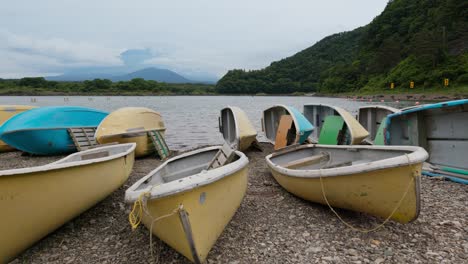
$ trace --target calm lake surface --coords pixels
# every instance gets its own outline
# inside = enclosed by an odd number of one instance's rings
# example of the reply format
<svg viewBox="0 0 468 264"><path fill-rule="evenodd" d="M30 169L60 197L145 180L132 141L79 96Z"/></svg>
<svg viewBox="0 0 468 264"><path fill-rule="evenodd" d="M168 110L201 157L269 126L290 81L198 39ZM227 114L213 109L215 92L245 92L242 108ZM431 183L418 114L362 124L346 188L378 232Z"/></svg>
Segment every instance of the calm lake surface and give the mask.
<svg viewBox="0 0 468 264"><path fill-rule="evenodd" d="M9 104L20 104L40 106L46 106L65 105L90 107L108 111L112 111L122 107L131 106L147 107L156 110L162 114L167 129L166 134L166 141L171 148L177 150L184 150L204 145L222 144L224 141L218 129L218 118L220 110L227 106L237 106L244 110L247 114L259 133L258 138L261 142L265 140L261 127L261 115L263 110L275 104L283 104L293 106L302 111L303 105L311 103L322 103L340 106L355 115L359 106L367 104L377 104L376 102L372 103L347 100L338 98L316 97L260 96L109 96L95 96L91 97L83 96L39 96L35 97L27 96L0 96L0 105ZM399 108L408 106L408 103L382 103L378 104L385 104Z"/></svg>

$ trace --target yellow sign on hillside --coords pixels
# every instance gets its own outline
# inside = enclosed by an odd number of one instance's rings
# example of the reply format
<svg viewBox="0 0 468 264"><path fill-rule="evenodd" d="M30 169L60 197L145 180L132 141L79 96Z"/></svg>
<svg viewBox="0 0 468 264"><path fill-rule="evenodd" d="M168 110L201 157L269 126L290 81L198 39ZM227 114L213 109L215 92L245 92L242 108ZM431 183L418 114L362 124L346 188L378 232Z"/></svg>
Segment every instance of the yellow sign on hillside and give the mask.
<svg viewBox="0 0 468 264"><path fill-rule="evenodd" d="M413 89L414 87L414 83L412 80L410 83L410 88Z"/></svg>
<svg viewBox="0 0 468 264"><path fill-rule="evenodd" d="M444 80L444 86L447 86L445 87L449 86L449 80L450 79L446 78Z"/></svg>
<svg viewBox="0 0 468 264"><path fill-rule="evenodd" d="M390 83L390 89L394 89L394 83L392 83L394 82Z"/></svg>

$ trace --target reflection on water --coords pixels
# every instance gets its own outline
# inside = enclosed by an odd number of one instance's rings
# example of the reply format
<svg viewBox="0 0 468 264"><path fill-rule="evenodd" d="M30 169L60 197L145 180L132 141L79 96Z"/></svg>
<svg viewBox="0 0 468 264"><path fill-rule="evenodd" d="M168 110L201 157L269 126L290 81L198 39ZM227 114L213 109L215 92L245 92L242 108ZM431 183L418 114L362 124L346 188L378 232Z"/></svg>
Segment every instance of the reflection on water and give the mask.
<svg viewBox="0 0 468 264"><path fill-rule="evenodd" d="M91 107L103 110L110 111L127 106L138 106L151 108L161 113L167 126L166 139L169 146L173 149L181 150L203 145L222 144L223 139L218 129L218 118L220 110L226 106L238 106L246 112L253 124L259 132L259 140L264 142L265 138L261 130L261 115L263 110L275 104L283 104L293 106L302 111L303 104L316 103L329 104L339 106L356 115L359 106L367 104L376 104L378 103L360 102L337 98L317 97L257 96L110 96L95 96L91 97L83 96L41 96L37 97L23 96L0 96L0 105L9 104L22 104L39 106L68 105ZM379 103L393 106L399 108L407 106L409 104Z"/></svg>

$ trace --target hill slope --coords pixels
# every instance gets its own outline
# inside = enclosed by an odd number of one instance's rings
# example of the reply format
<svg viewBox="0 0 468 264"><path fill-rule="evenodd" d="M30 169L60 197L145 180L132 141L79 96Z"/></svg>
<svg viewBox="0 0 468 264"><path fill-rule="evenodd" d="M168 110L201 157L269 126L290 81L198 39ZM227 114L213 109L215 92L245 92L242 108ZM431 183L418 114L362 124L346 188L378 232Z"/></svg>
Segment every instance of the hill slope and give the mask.
<svg viewBox="0 0 468 264"><path fill-rule="evenodd" d="M326 37L312 46L288 58L273 63L265 69L251 71L231 70L218 82L217 89L222 93L289 93L297 91L304 92L347 92L359 90L379 90L388 89L389 83L394 82L397 88L407 88L410 81L414 82L417 87L428 87L441 86L444 78L449 78L452 84L468 84L468 2L463 0L395 0L389 2L384 11L369 24L351 31L336 34Z"/></svg>

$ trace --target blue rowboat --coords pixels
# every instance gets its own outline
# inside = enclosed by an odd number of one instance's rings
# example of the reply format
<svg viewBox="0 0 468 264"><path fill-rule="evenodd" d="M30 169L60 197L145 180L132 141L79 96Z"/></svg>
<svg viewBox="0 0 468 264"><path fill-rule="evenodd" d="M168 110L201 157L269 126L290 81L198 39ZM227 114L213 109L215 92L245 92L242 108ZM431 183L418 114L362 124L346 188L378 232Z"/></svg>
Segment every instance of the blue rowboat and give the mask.
<svg viewBox="0 0 468 264"><path fill-rule="evenodd" d="M275 142L279 121L282 115L289 115L292 117L294 125L290 128L295 131L296 136L292 144L296 143L301 144L306 140L313 131L314 127L296 108L290 106L282 105L276 105L263 111L262 124L262 128L267 138L271 143Z"/></svg>
<svg viewBox="0 0 468 264"><path fill-rule="evenodd" d="M69 153L77 150L67 130L68 128L97 127L102 120L109 114L95 109L81 107L65 106L59 106L57 107L45 107L29 110L14 116L4 123L0 128L0 139L17 149L33 154L40 155L53 155Z"/></svg>
<svg viewBox="0 0 468 264"><path fill-rule="evenodd" d="M468 165L466 161L468 154L468 99L459 100L425 105L395 113L387 116L386 122L385 141L385 145L407 145L420 146L426 149L430 156L428 160L438 171L447 171L447 174L452 176L460 174L460 178L468 177L462 171L468 175Z"/></svg>

